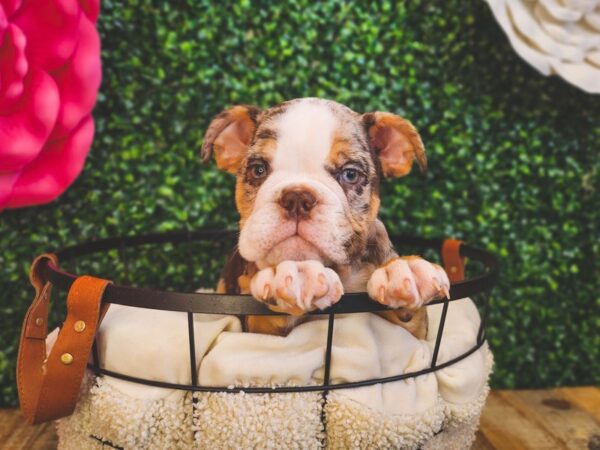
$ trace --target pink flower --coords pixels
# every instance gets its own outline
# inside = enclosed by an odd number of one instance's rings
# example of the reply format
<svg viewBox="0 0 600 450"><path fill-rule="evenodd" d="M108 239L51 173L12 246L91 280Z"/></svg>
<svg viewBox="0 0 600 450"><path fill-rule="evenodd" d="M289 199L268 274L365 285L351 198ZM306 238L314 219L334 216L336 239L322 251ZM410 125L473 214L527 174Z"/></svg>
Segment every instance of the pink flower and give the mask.
<svg viewBox="0 0 600 450"><path fill-rule="evenodd" d="M99 0L0 0L0 209L47 203L61 194L79 174L91 145L94 133L94 123L90 113L95 103L101 79L100 42L95 25L99 12Z"/></svg>

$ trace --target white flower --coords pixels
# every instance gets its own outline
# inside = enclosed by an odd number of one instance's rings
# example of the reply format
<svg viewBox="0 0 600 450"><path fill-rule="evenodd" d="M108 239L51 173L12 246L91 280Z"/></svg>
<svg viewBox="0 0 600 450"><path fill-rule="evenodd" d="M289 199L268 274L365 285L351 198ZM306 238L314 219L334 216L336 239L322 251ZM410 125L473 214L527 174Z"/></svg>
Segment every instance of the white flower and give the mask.
<svg viewBox="0 0 600 450"><path fill-rule="evenodd" d="M570 83L590 93L600 93L600 0L486 0L490 6L496 19L503 28L516 52L531 65L544 75L557 74Z"/></svg>

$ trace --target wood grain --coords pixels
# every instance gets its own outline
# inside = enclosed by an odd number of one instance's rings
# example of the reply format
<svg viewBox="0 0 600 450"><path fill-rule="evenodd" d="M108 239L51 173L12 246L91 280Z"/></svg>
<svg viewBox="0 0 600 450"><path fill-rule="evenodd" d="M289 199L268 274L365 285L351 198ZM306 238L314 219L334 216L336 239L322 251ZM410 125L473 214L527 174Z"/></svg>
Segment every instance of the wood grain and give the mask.
<svg viewBox="0 0 600 450"><path fill-rule="evenodd" d="M35 425L28 425L24 420L19 410L0 410L0 450L18 450L22 449L33 450L45 450L56 449L57 445L57 440L54 423L47 423Z"/></svg>
<svg viewBox="0 0 600 450"><path fill-rule="evenodd" d="M520 450L530 448L544 450L557 450L565 448L561 442L554 437L548 434L544 428L538 424L529 420L528 415L506 402L500 391L492 391L489 396L480 423L480 429L482 433L494 449L513 450Z"/></svg>
<svg viewBox="0 0 600 450"><path fill-rule="evenodd" d="M540 450L549 449L556 450L565 449L600 450L600 390L596 387L577 387L540 390L492 391L485 406L473 450ZM24 421L19 411L12 409L0 410L0 450L18 450L22 449L47 450L56 449L57 439L53 424L28 425Z"/></svg>
<svg viewBox="0 0 600 450"><path fill-rule="evenodd" d="M474 448L488 448L476 446L488 442L492 448L499 450L522 449L567 449L600 450L600 389L593 387L578 387L541 390L491 391L482 415L478 439Z"/></svg>
<svg viewBox="0 0 600 450"><path fill-rule="evenodd" d="M479 429L476 434L476 438L475 442L474 442L471 450L494 450L494 448L484 435Z"/></svg>
<svg viewBox="0 0 600 450"><path fill-rule="evenodd" d="M509 392L500 392L500 396L508 403L525 415L529 422L538 424L542 428L550 435L560 442L562 447L571 450L585 449L593 435L600 435L600 426L590 414L573 403L568 394L550 391L529 391L519 395L513 395Z"/></svg>

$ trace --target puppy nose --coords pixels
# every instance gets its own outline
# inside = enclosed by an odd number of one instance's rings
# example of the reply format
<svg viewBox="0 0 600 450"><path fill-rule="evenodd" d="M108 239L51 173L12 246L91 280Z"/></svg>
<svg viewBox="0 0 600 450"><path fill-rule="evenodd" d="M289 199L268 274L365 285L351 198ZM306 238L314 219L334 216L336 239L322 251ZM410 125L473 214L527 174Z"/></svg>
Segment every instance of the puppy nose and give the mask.
<svg viewBox="0 0 600 450"><path fill-rule="evenodd" d="M310 192L303 190L294 189L292 190L287 190L283 192L279 202L281 206L287 213L290 218L297 219L304 219L308 217L311 211L317 202L315 196Z"/></svg>

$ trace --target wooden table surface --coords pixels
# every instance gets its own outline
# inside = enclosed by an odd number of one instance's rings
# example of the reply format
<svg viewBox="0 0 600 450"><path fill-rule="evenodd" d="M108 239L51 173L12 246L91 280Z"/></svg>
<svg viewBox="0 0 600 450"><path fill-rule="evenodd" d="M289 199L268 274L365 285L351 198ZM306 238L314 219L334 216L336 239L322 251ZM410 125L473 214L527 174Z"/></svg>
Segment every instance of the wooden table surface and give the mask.
<svg viewBox="0 0 600 450"><path fill-rule="evenodd" d="M565 449L600 450L600 390L596 387L579 387L539 390L491 391L482 415L480 427L473 450L512 450L541 449L556 450ZM18 410L0 410L0 450L34 449L43 450L56 448L57 439L52 424L28 425L24 422Z"/></svg>
<svg viewBox="0 0 600 450"><path fill-rule="evenodd" d="M600 390L596 387L578 387L543 390L492 391L488 397L481 419L477 440L472 449L499 449L503 450L532 449L571 449L600 450Z"/></svg>

